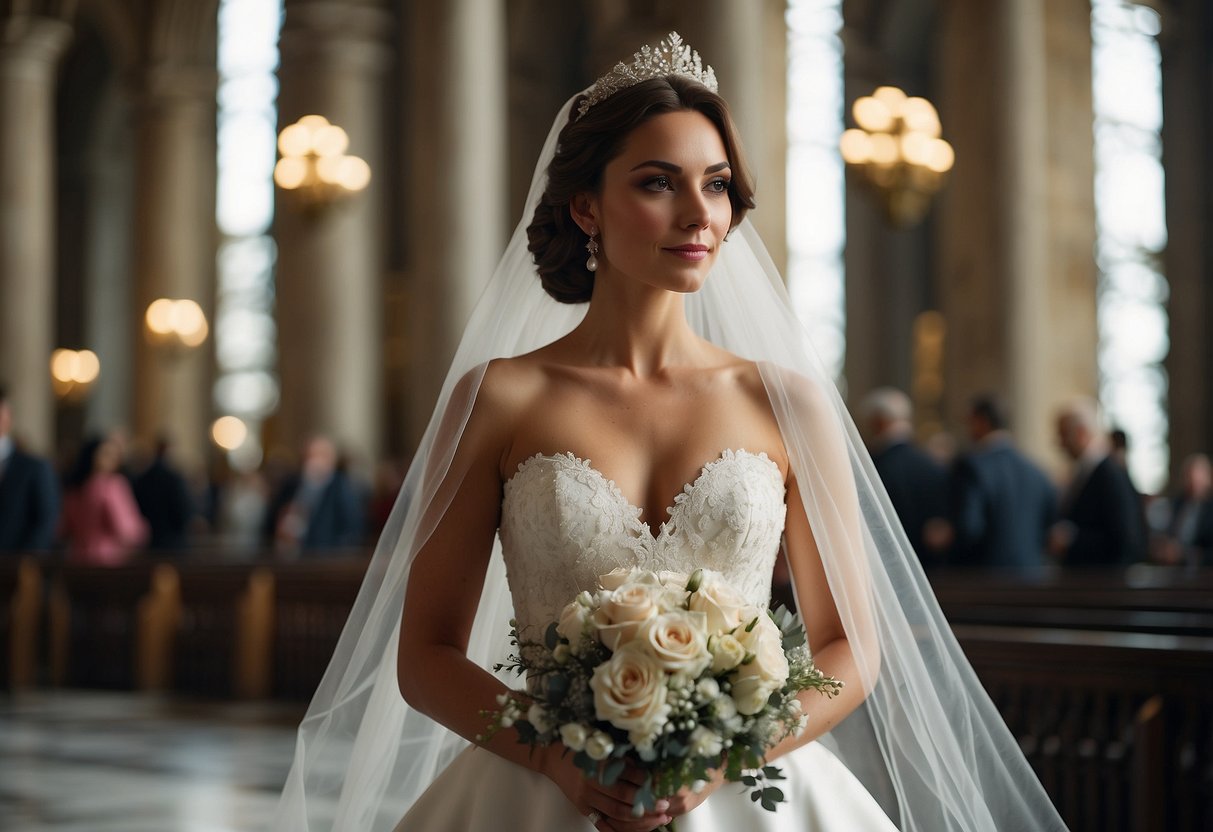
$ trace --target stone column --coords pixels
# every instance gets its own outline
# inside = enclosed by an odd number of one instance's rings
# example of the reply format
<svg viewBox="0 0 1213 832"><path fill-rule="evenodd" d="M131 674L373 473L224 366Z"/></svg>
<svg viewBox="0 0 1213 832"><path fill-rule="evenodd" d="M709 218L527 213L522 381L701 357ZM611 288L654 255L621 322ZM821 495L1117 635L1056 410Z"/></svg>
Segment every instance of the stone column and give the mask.
<svg viewBox="0 0 1213 832"><path fill-rule="evenodd" d="M51 452L54 432L54 405L48 364L54 344L54 135L56 66L70 39L72 27L64 21L39 16L0 20L0 195L0 337L0 380L8 384L14 411L14 435L39 452Z"/></svg>
<svg viewBox="0 0 1213 832"><path fill-rule="evenodd" d="M1213 451L1213 394L1208 383L1213 369L1213 247L1208 230L1213 226L1213 162L1207 149L1213 144L1213 76L1208 45L1213 39L1213 7L1201 0L1183 0L1164 6L1164 34L1160 43L1163 60L1163 155L1168 164L1165 182L1168 235L1164 264L1170 291L1169 307L1171 346L1166 365L1169 378L1168 395L1172 473L1178 474L1183 459L1191 453Z"/></svg>
<svg viewBox="0 0 1213 832"><path fill-rule="evenodd" d="M136 106L136 172L132 333L135 340L134 409L134 436L149 443L162 433L173 440L176 457L189 468L201 465L206 455L211 406L216 241L215 212L216 71L214 66L184 66L162 63L147 67L141 96ZM195 300L203 308L212 330L203 346L187 351L154 346L147 340L144 316L149 303L160 297Z"/></svg>
<svg viewBox="0 0 1213 832"><path fill-rule="evenodd" d="M382 444L383 288L383 224L385 197L394 184L386 180L383 147L383 78L390 56L387 41L393 27L390 15L377 0L349 4L319 0L287 0L281 43L279 129L308 114L319 114L348 132L348 153L366 159L373 173L368 189L313 213L305 213L279 190L276 208L275 233L279 252L276 282L280 354L281 400L272 443L297 449L311 433L330 435L361 469L378 457Z"/></svg>
<svg viewBox="0 0 1213 832"><path fill-rule="evenodd" d="M407 175L411 349L408 371L411 400L410 444L415 444L429 420L443 380L471 310L502 252L509 215L506 206L506 45L504 8L500 0L453 0L447 3L408 3L410 37L408 49L410 163Z"/></svg>
<svg viewBox="0 0 1213 832"><path fill-rule="evenodd" d="M1093 162L1089 8L1084 4L1051 4L1041 0L997 0L993 15L985 5L952 0L941 5L938 71L941 117L956 150L957 161L941 199L936 229L938 294L949 331L945 355L946 407L953 424L960 424L970 396L983 391L999 392L1008 400L1014 429L1021 444L1038 459L1060 462L1053 437L1052 414L1060 401L1076 394L1097 392L1095 296Z"/></svg>

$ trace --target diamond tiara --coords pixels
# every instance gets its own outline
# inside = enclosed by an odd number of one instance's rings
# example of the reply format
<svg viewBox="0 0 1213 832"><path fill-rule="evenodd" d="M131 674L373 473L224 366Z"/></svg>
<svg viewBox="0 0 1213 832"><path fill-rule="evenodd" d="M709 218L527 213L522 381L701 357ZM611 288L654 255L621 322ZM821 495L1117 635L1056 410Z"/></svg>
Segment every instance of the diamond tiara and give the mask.
<svg viewBox="0 0 1213 832"><path fill-rule="evenodd" d="M592 107L622 90L647 80L670 75L678 75L696 81L714 92L719 89L713 67L703 65L699 54L683 42L678 32L672 32L654 47L646 45L636 52L630 65L620 62L609 72L598 79L591 88L579 106L576 120L580 120Z"/></svg>

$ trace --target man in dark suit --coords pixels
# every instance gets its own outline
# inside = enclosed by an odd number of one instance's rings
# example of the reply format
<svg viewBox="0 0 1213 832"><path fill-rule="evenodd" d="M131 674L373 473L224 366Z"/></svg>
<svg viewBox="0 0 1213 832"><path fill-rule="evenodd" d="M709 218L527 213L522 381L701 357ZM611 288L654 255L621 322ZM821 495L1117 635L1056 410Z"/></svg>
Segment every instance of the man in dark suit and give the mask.
<svg viewBox="0 0 1213 832"><path fill-rule="evenodd" d="M974 398L969 411L968 426L973 448L957 462L952 475L951 502L951 519L954 535L953 561L958 564L1017 568L1029 568L1042 565L1049 530L1056 519L1057 492L1044 472L1017 449L1008 430L1005 409L995 397L987 395Z"/></svg>
<svg viewBox="0 0 1213 832"><path fill-rule="evenodd" d="M1146 553L1146 534L1143 514L1138 495L1124 468L1110 456L1107 440L1099 428L1098 406L1093 400L1079 399L1062 408L1057 423L1059 444L1074 463L1071 482L1062 499L1061 520L1050 533L1050 551L1066 566L1125 565L1142 560Z"/></svg>
<svg viewBox="0 0 1213 832"><path fill-rule="evenodd" d="M52 468L48 462L25 452L17 447L11 435L12 421L12 410L6 389L0 384L0 552L22 552L49 549L53 543L58 521L60 502L58 485Z"/></svg>
<svg viewBox="0 0 1213 832"><path fill-rule="evenodd" d="M287 480L271 504L267 516L267 531L279 552L286 554L315 554L327 549L351 548L362 544L365 530L366 504L364 496L339 465L338 453L332 441L324 437L314 437L306 444L300 473Z"/></svg>
<svg viewBox="0 0 1213 832"><path fill-rule="evenodd" d="M947 473L945 468L912 443L912 407L907 395L893 388L879 388L866 396L861 408L873 462L912 547L924 565L933 565L941 561L944 542L937 539L932 530L947 522Z"/></svg>
<svg viewBox="0 0 1213 832"><path fill-rule="evenodd" d="M1213 565L1213 465L1206 454L1192 454L1185 459L1181 468L1181 490L1176 496L1166 501L1167 517L1165 527L1152 546L1151 560L1165 564Z"/></svg>
<svg viewBox="0 0 1213 832"><path fill-rule="evenodd" d="M170 463L170 442L162 437L157 443L149 465L131 478L132 491L141 512L148 522L150 529L149 549L155 551L179 551L187 546L190 524L194 515L194 506L185 477Z"/></svg>

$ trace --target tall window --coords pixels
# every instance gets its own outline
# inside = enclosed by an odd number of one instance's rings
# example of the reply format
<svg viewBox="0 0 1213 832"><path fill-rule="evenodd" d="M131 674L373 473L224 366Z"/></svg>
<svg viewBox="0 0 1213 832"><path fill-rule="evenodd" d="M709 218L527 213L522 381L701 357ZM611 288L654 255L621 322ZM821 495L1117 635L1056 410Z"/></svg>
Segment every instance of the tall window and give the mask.
<svg viewBox="0 0 1213 832"><path fill-rule="evenodd" d="M1169 461L1166 373L1162 365L1169 348L1168 285L1160 260L1167 240L1164 207L1164 173L1161 161L1162 98L1161 94L1160 17L1152 8L1127 0L1092 0L1093 76L1097 240L1100 397L1110 420L1129 435L1129 467L1139 489L1155 493L1165 486Z"/></svg>
<svg viewBox="0 0 1213 832"><path fill-rule="evenodd" d="M272 176L276 150L278 41L283 13L282 0L222 0L219 10L219 42L217 223L222 237L217 262L218 285L215 330L218 371L214 394L217 409L224 417L226 432L221 435L217 422L216 441L228 448L235 467L253 467L261 461L260 426L278 403L278 385L274 370L276 362L273 283L276 248L269 232L273 216L274 193Z"/></svg>
<svg viewBox="0 0 1213 832"><path fill-rule="evenodd" d="M845 170L837 148L843 128L843 49L839 34L843 21L841 0L790 0L788 7L788 156L787 160L788 288L796 313L809 330L813 344L830 374L839 379L845 356L845 276L843 254L845 239Z"/></svg>

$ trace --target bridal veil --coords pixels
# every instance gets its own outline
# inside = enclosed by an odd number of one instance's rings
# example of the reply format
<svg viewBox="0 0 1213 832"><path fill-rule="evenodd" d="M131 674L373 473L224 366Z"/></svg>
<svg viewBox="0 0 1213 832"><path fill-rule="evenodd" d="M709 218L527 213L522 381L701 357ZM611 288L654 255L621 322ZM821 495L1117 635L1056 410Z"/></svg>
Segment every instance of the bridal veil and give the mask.
<svg viewBox="0 0 1213 832"><path fill-rule="evenodd" d="M1022 832L1066 829L1024 757L963 655L936 602L833 382L814 354L807 334L791 308L783 283L752 225L746 220L732 232L702 290L686 299L687 318L703 337L759 364L837 605L863 674L867 700L822 740L849 767L904 832ZM469 321L437 404L330 664L299 729L295 755L272 828L286 832L389 830L467 742L407 705L398 690L396 654L404 592L413 558L448 507L462 476L454 456L488 360L528 352L569 332L587 307L557 303L543 291L527 247L526 226L542 193L558 134L572 113L573 98L560 109L540 155L521 220ZM468 654L487 669L507 655L511 604L498 543L489 564ZM794 803L778 811L796 813Z"/></svg>

